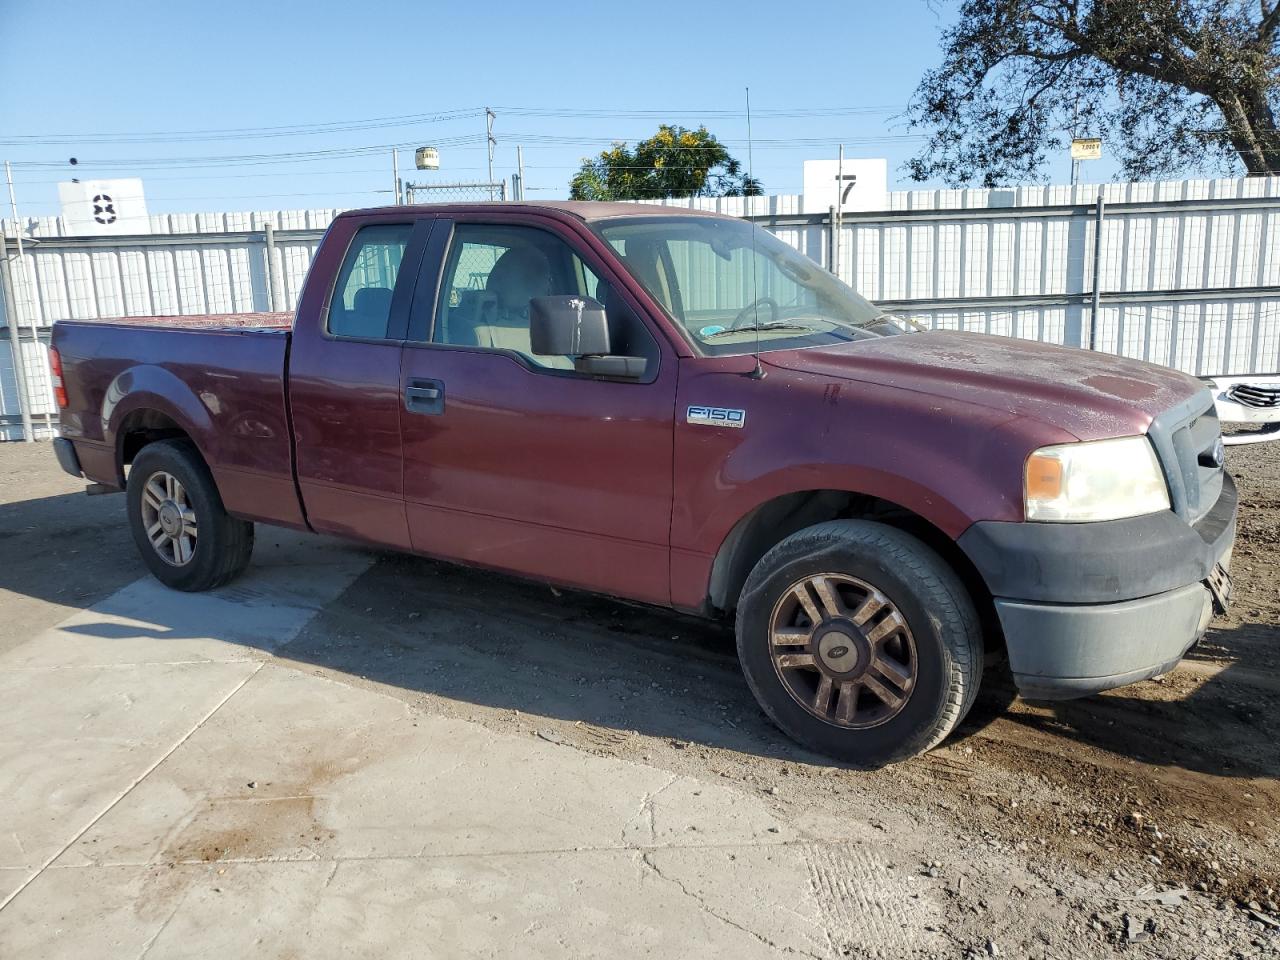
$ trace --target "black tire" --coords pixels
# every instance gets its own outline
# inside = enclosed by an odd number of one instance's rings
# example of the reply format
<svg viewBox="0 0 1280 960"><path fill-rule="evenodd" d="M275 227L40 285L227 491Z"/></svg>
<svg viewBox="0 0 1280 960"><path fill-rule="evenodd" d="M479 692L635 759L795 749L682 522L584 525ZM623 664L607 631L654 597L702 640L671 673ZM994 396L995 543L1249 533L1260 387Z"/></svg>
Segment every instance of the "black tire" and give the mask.
<svg viewBox="0 0 1280 960"><path fill-rule="evenodd" d="M952 569L921 541L892 527L864 520L837 520L802 529L773 547L756 565L743 588L737 611L737 645L744 676L762 708L787 735L817 751L859 767L876 767L920 754L944 740L974 703L983 669L983 637L972 599ZM794 587L826 574L847 578L839 588L853 591L855 604L862 586L871 586L892 604L876 615L888 620L892 610L907 627L883 642L912 645L903 657L915 671L907 692L893 707L855 680L875 653L851 654L844 652L860 643L867 652L876 649L876 642L866 643L868 630L853 634L856 643L845 646L830 626L848 630L855 622L820 610L821 623L801 615L798 627L779 631L779 639L793 645L804 642L782 634L812 632L807 645L786 646L819 661L813 668L775 665L773 630L775 613L782 618L789 604L800 612ZM856 678L850 686L853 714L848 723L867 715L868 726L851 727L839 723L842 677ZM803 705L795 688L812 682L815 689L814 708ZM817 714L817 685L826 681L827 720ZM833 661L855 671L848 674L832 674ZM867 671L877 685L883 674ZM831 651L844 658L837 661L826 659ZM887 717L877 722L877 709Z"/></svg>
<svg viewBox="0 0 1280 960"><path fill-rule="evenodd" d="M191 592L208 590L225 584L243 572L250 560L254 538L254 524L228 515L207 466L192 444L183 440L163 440L146 445L136 456L128 473L126 492L128 517L134 540L144 562L155 577L169 588ZM151 525L154 530L160 522L155 503L154 490L163 488L168 477L175 478L180 485L180 501L193 515L195 534L185 538L186 549L175 546L173 539L164 538L163 546L153 544L144 516L144 509L156 515ZM164 518L183 530L181 516L188 515L171 507ZM153 497L144 504L148 483L154 479ZM179 501L167 499L161 503L173 504Z"/></svg>

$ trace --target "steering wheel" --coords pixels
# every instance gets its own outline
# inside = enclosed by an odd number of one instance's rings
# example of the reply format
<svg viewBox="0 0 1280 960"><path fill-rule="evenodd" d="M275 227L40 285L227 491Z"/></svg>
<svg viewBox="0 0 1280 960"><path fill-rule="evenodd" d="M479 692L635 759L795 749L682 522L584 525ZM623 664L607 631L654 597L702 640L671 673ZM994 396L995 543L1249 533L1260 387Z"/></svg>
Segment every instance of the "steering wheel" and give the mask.
<svg viewBox="0 0 1280 960"><path fill-rule="evenodd" d="M745 306L734 318L727 329L734 330L739 328L749 316L753 318L758 306L769 305L772 315L770 323L779 321L780 311L779 304L770 296L761 296Z"/></svg>

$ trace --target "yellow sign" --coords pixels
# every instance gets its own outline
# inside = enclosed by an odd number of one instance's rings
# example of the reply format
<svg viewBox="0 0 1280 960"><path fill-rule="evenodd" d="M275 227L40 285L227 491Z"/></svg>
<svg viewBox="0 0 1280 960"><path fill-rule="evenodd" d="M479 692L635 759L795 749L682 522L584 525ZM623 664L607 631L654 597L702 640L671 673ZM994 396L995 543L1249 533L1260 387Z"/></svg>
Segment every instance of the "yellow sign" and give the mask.
<svg viewBox="0 0 1280 960"><path fill-rule="evenodd" d="M1101 155L1102 142L1100 138L1075 138L1071 144L1071 160L1091 160L1100 159Z"/></svg>

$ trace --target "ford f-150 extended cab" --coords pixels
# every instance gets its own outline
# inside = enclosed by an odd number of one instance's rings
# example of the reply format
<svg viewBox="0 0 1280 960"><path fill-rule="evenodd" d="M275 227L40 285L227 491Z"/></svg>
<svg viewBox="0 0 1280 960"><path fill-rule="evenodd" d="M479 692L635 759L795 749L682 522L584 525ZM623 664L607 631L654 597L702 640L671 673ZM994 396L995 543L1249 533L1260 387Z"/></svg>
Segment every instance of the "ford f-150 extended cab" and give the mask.
<svg viewBox="0 0 1280 960"><path fill-rule="evenodd" d="M1019 691L1031 698L1073 698L1169 671L1227 602L1237 500L1209 390L1192 377L1144 363L1045 344L962 332L924 332L881 311L790 246L744 221L716 215L633 205L548 203L391 208L347 213L334 220L316 254L296 314L57 323L53 359L63 429L56 451L64 468L102 488L126 490L129 520L141 555L158 580L181 591L216 588L248 564L256 522L320 532L710 616L736 616L737 647L749 687L781 729L816 749L857 764L883 764L930 748L950 732L971 706L987 659L1006 655Z"/></svg>

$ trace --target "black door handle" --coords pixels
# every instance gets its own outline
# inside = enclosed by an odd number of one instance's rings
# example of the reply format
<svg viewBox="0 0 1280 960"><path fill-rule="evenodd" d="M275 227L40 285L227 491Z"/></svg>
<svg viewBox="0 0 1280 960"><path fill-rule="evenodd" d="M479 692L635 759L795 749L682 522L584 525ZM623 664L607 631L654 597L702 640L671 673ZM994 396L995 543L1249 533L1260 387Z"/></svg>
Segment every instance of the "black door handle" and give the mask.
<svg viewBox="0 0 1280 960"><path fill-rule="evenodd" d="M409 412L430 415L438 415L444 413L444 386L441 381L428 379L410 379L406 386L404 396L405 407Z"/></svg>

